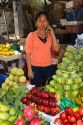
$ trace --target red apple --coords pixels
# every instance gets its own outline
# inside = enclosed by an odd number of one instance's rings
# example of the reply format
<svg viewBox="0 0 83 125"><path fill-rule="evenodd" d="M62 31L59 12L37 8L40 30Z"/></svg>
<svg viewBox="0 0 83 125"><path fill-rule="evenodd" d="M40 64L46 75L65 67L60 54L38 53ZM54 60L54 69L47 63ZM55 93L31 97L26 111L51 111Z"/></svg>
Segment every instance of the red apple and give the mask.
<svg viewBox="0 0 83 125"><path fill-rule="evenodd" d="M78 111L81 116L83 116L83 107L80 107Z"/></svg>
<svg viewBox="0 0 83 125"><path fill-rule="evenodd" d="M56 107L57 106L57 102L54 100L49 100L49 106L52 107Z"/></svg>
<svg viewBox="0 0 83 125"><path fill-rule="evenodd" d="M36 103L38 99L38 97L34 95L33 94L31 100Z"/></svg>
<svg viewBox="0 0 83 125"><path fill-rule="evenodd" d="M63 124L66 123L68 123L68 119L67 118L63 120Z"/></svg>
<svg viewBox="0 0 83 125"><path fill-rule="evenodd" d="M76 122L76 120L75 116L68 116L68 120L71 124L72 123Z"/></svg>
<svg viewBox="0 0 83 125"><path fill-rule="evenodd" d="M79 119L78 121L77 119L77 125L83 125L83 120Z"/></svg>
<svg viewBox="0 0 83 125"><path fill-rule="evenodd" d="M44 112L48 114L50 111L49 107L45 106L44 107Z"/></svg>
<svg viewBox="0 0 83 125"><path fill-rule="evenodd" d="M47 106L48 106L49 102L47 99L42 99L42 105Z"/></svg>
<svg viewBox="0 0 83 125"><path fill-rule="evenodd" d="M31 99L32 95L32 93L30 92L26 94L26 97L29 99Z"/></svg>
<svg viewBox="0 0 83 125"><path fill-rule="evenodd" d="M26 97L22 97L21 100L22 103L26 104L28 100L28 98Z"/></svg>
<svg viewBox="0 0 83 125"><path fill-rule="evenodd" d="M33 87L31 90L32 94L36 94L38 90L38 88L37 87Z"/></svg>
<svg viewBox="0 0 83 125"><path fill-rule="evenodd" d="M72 125L77 125L77 123L73 123Z"/></svg>
<svg viewBox="0 0 83 125"><path fill-rule="evenodd" d="M42 98L38 97L37 96L37 101L36 99L37 104L42 104Z"/></svg>
<svg viewBox="0 0 83 125"><path fill-rule="evenodd" d="M74 113L76 119L81 119L81 116L78 111Z"/></svg>
<svg viewBox="0 0 83 125"><path fill-rule="evenodd" d="M60 109L58 106L54 108L50 108L50 114L54 116L55 115L59 113Z"/></svg>
<svg viewBox="0 0 83 125"><path fill-rule="evenodd" d="M71 123L65 123L62 125L71 125Z"/></svg>
<svg viewBox="0 0 83 125"><path fill-rule="evenodd" d="M52 99L56 99L56 94L52 92L49 93L49 98Z"/></svg>
<svg viewBox="0 0 83 125"><path fill-rule="evenodd" d="M65 111L67 114L68 115L73 115L74 113L73 109L71 107L67 107L65 110Z"/></svg>
<svg viewBox="0 0 83 125"><path fill-rule="evenodd" d="M43 98L48 99L49 99L49 93L45 91L44 91L43 95L44 93Z"/></svg>
<svg viewBox="0 0 83 125"><path fill-rule="evenodd" d="M62 112L60 115L60 119L63 120L67 119L67 115L66 112Z"/></svg>
<svg viewBox="0 0 83 125"><path fill-rule="evenodd" d="M54 123L59 123L57 124L62 125L62 120L60 118L56 118L54 121Z"/></svg>
<svg viewBox="0 0 83 125"><path fill-rule="evenodd" d="M37 105L37 109L44 112L44 106L42 105Z"/></svg>

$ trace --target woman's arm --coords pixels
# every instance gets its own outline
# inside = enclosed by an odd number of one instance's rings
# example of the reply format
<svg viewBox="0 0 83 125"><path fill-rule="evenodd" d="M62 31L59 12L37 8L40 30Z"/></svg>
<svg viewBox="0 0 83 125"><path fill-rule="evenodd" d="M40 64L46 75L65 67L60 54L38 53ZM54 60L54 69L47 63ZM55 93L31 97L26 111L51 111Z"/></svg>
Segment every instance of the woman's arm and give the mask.
<svg viewBox="0 0 83 125"><path fill-rule="evenodd" d="M33 78L34 76L32 71L31 62L31 53L27 53L26 56L27 60L28 72L28 76L29 78Z"/></svg>
<svg viewBox="0 0 83 125"><path fill-rule="evenodd" d="M53 29L49 26L48 29L51 33L52 37L52 50L58 52L59 52L60 48L60 45L55 36Z"/></svg>

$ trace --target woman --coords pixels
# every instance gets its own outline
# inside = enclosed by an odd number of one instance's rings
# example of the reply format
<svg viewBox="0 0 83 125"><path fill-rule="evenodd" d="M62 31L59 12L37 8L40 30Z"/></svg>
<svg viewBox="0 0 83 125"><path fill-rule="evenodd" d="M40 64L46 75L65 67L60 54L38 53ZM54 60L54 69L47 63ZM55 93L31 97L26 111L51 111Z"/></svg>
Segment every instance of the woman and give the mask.
<svg viewBox="0 0 83 125"><path fill-rule="evenodd" d="M28 76L31 80L31 83L37 86L41 86L43 84L44 86L46 82L49 77L54 74L54 70L52 66L51 51L51 49L56 52L58 52L60 48L60 46L57 42L52 28L49 25L48 16L46 12L45 11L41 11L37 13L36 17L36 21L35 25L36 27L36 31L29 33L29 34L26 40L26 44L25 48L26 50L26 54L28 70Z"/></svg>

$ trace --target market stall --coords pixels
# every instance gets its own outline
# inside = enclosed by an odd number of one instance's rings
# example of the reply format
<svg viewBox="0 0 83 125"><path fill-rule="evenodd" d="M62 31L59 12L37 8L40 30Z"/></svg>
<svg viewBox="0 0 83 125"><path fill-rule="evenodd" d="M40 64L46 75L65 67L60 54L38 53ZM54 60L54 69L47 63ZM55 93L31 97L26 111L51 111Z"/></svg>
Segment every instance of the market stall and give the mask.
<svg viewBox="0 0 83 125"><path fill-rule="evenodd" d="M5 79L0 88L0 125L14 125L12 124L19 125L57 125L55 124L64 125L83 125L83 61L82 34L80 37L79 34L76 40L76 44L73 46L67 45L66 49L62 58L62 61L57 65L57 69L55 73L50 80L51 81L47 81L46 85L41 87L36 87L28 82L27 81L26 76L25 78L23 69L15 67L10 70L9 72L9 76ZM11 57L11 59L9 58L10 56L6 56L8 60L4 60L4 56L0 56L1 60L5 61L9 61L13 59ZM18 58L16 55L10 55L16 58L14 58L14 59L18 59L22 57L21 53Z"/></svg>

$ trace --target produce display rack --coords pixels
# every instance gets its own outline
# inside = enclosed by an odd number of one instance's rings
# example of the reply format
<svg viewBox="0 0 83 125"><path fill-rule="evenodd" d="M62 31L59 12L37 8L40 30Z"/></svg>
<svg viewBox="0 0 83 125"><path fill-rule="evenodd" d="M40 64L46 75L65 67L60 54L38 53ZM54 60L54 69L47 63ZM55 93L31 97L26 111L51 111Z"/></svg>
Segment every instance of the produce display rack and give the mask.
<svg viewBox="0 0 83 125"><path fill-rule="evenodd" d="M19 63L19 59L23 58L22 57L22 54L20 53L17 54L8 56L0 56L0 61L2 62L3 68L3 69L5 73L8 72L8 63L14 61L15 62L17 67L18 67Z"/></svg>

